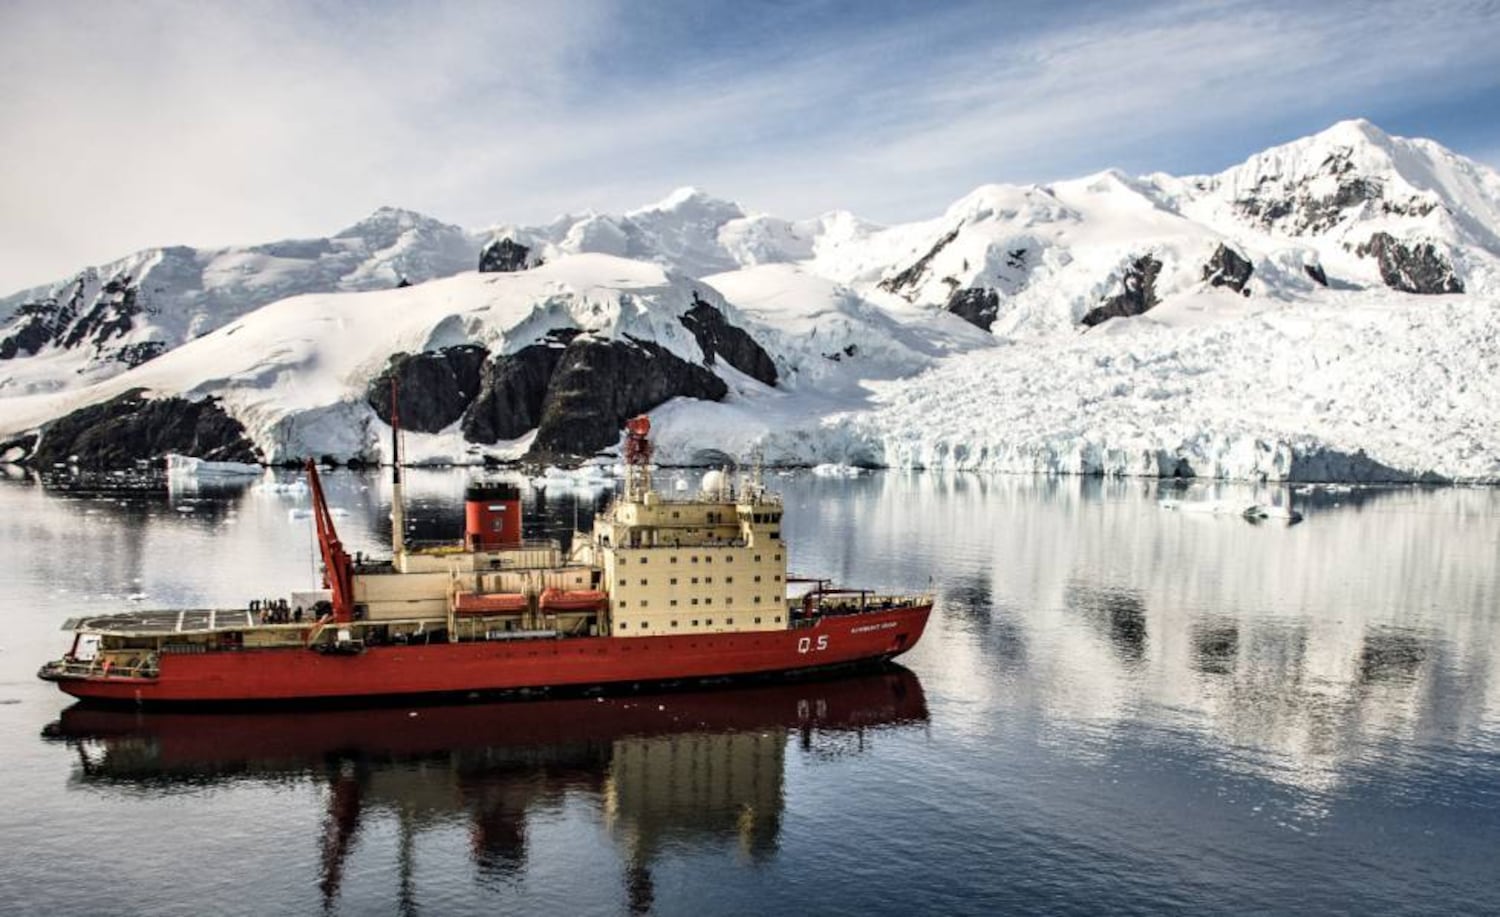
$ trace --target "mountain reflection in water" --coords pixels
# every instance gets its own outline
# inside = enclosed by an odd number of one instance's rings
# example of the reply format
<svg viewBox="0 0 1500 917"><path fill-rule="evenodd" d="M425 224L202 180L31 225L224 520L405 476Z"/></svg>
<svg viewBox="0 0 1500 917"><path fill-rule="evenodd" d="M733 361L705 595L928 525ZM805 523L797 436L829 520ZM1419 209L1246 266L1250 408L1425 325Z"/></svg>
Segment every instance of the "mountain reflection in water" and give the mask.
<svg viewBox="0 0 1500 917"><path fill-rule="evenodd" d="M146 713L74 705L44 731L77 751L75 782L94 787L158 790L178 785L200 788L226 782L306 779L326 787L319 884L326 908L336 902L347 862L369 818L394 818L398 827L398 898L404 913L416 912L411 870L415 843L424 829L462 817L469 821L470 855L481 877L523 872L528 858L527 826L530 813L571 793L594 797L627 865L622 886L632 912L650 911L654 898L652 862L664 844L732 839L752 862L776 852L784 803L784 755L793 736L805 752L847 733L924 723L928 715L921 683L909 670L894 666L876 673L834 679L690 692L456 706L222 714Z"/></svg>

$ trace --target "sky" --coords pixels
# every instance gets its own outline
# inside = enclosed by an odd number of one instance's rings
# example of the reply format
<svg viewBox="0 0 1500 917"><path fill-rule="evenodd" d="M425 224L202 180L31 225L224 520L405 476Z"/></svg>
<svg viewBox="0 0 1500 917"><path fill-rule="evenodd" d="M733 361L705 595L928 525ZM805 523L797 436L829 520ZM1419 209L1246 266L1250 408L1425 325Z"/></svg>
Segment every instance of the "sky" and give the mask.
<svg viewBox="0 0 1500 917"><path fill-rule="evenodd" d="M505 223L540 223L564 212L630 210L690 184L754 210L797 219L840 208L879 223L929 218L981 183L1053 181L1114 167L1130 172L1216 172L1260 150L1353 117L1366 117L1391 134L1428 137L1491 166L1500 166L1500 1L1250 2L846 2L579 0L514 3L370 2L3 0L0 11L0 293L61 278L83 267L158 244L209 246L328 235L389 204L473 229Z"/></svg>

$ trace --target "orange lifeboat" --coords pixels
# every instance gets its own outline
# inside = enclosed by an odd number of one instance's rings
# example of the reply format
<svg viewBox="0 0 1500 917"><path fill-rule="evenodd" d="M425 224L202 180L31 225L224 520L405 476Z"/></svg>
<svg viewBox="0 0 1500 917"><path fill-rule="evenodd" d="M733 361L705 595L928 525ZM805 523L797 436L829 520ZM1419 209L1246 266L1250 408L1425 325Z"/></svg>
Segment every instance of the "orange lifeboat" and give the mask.
<svg viewBox="0 0 1500 917"><path fill-rule="evenodd" d="M454 606L455 614L463 616L476 616L494 614L516 614L524 612L527 608L527 597L522 593L493 593L479 594L467 592L460 592L455 595Z"/></svg>
<svg viewBox="0 0 1500 917"><path fill-rule="evenodd" d="M545 612L572 612L577 611L600 612L607 606L608 598L605 593L595 590L565 590L554 588L548 588L543 591L540 597L539 606Z"/></svg>

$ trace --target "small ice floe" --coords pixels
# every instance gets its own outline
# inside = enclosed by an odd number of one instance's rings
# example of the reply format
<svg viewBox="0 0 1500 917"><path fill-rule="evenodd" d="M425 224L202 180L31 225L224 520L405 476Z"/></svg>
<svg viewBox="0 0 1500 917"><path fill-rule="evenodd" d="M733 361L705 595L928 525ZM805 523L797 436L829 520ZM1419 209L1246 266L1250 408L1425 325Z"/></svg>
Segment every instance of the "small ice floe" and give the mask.
<svg viewBox="0 0 1500 917"><path fill-rule="evenodd" d="M840 478L847 478L858 477L864 473L864 469L857 467L839 463L824 463L815 466L811 469L811 473L819 477Z"/></svg>
<svg viewBox="0 0 1500 917"><path fill-rule="evenodd" d="M195 507L188 505L179 505L173 508L179 513L188 514L195 512Z"/></svg>
<svg viewBox="0 0 1500 917"><path fill-rule="evenodd" d="M311 509L301 508L288 509L288 521L297 521L311 518L312 514Z"/></svg>
<svg viewBox="0 0 1500 917"><path fill-rule="evenodd" d="M140 602L145 600L148 596L145 592L136 592L127 596L127 600L134 602Z"/></svg>
<svg viewBox="0 0 1500 917"><path fill-rule="evenodd" d="M255 487L254 490L258 493L269 495L279 495L295 497L305 496L308 492L308 488L305 482L301 481L283 482L268 479Z"/></svg>
<svg viewBox="0 0 1500 917"><path fill-rule="evenodd" d="M1229 500L1180 500L1168 498L1159 501L1159 508L1187 513L1226 516L1236 516L1252 520L1273 519L1282 519L1292 523L1301 521L1302 515L1289 507L1267 504Z"/></svg>

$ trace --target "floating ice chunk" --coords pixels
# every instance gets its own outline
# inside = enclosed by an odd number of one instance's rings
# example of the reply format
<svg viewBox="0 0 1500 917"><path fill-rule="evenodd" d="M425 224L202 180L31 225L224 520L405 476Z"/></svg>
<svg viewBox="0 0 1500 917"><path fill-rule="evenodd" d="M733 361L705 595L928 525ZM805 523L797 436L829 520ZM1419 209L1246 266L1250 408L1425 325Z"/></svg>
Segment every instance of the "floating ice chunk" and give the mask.
<svg viewBox="0 0 1500 917"><path fill-rule="evenodd" d="M826 463L814 466L811 470L812 474L822 477L841 478L847 478L858 477L864 473L864 469L844 464Z"/></svg>
<svg viewBox="0 0 1500 917"><path fill-rule="evenodd" d="M167 474L169 478L213 479L255 477L263 473L262 467L255 464L232 462L209 461L173 453L169 453L166 457Z"/></svg>

